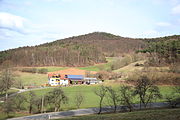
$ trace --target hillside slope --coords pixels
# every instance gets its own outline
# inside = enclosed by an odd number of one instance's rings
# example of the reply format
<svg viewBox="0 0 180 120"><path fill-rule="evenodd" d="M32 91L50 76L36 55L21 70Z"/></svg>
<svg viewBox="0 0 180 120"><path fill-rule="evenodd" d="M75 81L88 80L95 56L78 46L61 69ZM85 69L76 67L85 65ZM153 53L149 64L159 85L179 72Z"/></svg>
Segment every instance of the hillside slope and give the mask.
<svg viewBox="0 0 180 120"><path fill-rule="evenodd" d="M65 39L57 40L53 42L31 47L23 47L0 52L0 64L4 62L2 61L8 60L12 60L16 67L17 66L72 66L85 66L92 65L98 63L102 63L106 62L105 56L106 57L111 56L118 56L138 50L144 48L146 44L147 39L138 39L126 38L114 35L109 33L99 32L93 32L95 33L91 33L74 37L67 38Z"/></svg>

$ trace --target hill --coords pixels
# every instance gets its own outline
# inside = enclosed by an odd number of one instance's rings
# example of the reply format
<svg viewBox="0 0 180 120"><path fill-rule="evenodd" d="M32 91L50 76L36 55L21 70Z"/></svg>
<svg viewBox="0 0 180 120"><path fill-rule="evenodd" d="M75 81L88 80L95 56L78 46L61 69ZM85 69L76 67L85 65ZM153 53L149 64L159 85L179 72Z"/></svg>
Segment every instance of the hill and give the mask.
<svg viewBox="0 0 180 120"><path fill-rule="evenodd" d="M145 47L146 46L146 42L144 42L152 39L139 39L127 38L119 36L114 35L109 33L99 32L95 32L83 35L68 38L54 41L55 42L46 43L41 45L30 47L29 46L3 51L0 52L0 64L4 62L2 61L8 60L12 60L16 67L17 66L72 66L70 67L79 66L86 66L95 64L100 63L105 63L106 61L105 57L121 56L121 55L139 50ZM166 38L171 40L171 37Z"/></svg>

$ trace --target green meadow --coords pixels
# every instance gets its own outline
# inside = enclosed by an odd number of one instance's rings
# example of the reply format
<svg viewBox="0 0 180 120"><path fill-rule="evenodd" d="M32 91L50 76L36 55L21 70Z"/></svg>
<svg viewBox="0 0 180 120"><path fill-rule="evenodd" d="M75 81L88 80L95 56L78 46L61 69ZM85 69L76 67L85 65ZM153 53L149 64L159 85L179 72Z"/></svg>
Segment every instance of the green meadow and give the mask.
<svg viewBox="0 0 180 120"><path fill-rule="evenodd" d="M138 111L122 113L116 113L106 114L96 115L98 114L83 116L77 116L61 119L58 120L180 120L180 108L175 108L177 109L162 109L150 110Z"/></svg>
<svg viewBox="0 0 180 120"><path fill-rule="evenodd" d="M62 106L62 110L65 110L76 109L76 106L74 102L75 95L80 92L84 97L84 101L80 107L81 108L98 107L99 105L99 97L95 95L94 90L100 85L79 85L81 86L76 86L62 87L63 91L64 91L68 98L69 99L67 104L63 105ZM163 96L167 95L165 94L170 94L172 90L172 87L170 86L159 86L160 91ZM42 96L49 92L50 91L54 89L55 88L44 88L46 89L34 90L33 90L36 94L38 96ZM110 105L108 101L107 97L104 99L103 106L108 106ZM138 103L138 98L136 97L135 96L134 103ZM118 90L119 86L115 84L114 89ZM163 99L159 99L155 102L159 102L164 101ZM28 97L28 92L22 93Z"/></svg>

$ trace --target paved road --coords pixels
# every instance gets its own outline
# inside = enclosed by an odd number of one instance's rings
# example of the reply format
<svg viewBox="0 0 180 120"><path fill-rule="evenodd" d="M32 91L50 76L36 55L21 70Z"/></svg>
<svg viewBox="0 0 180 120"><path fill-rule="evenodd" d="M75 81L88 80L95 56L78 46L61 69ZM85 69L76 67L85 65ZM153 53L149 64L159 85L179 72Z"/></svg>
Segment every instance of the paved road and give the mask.
<svg viewBox="0 0 180 120"><path fill-rule="evenodd" d="M99 110L99 108L89 108L87 109L82 109L72 110L60 112L53 112L41 114L39 114L28 116L16 118L7 119L10 120L44 120L55 119L74 116L86 115L93 114L97 114ZM153 103L148 105L148 108L153 108L168 107L168 104L166 103ZM113 107L105 107L102 109L102 113L114 112L113 111ZM125 106L118 106L117 111L122 111L127 110L127 107ZM139 104L135 104L134 107L134 109L139 109Z"/></svg>

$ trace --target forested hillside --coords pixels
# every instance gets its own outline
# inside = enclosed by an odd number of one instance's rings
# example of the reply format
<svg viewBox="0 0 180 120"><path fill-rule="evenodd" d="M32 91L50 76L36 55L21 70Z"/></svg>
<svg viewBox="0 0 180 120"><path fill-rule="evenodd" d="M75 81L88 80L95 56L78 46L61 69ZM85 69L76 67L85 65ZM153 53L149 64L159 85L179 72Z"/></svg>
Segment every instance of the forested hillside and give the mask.
<svg viewBox="0 0 180 120"><path fill-rule="evenodd" d="M130 53L145 48L147 42L152 41L154 41L159 39L163 39L165 38L151 39L138 39L126 38L107 33L101 32L96 32L92 33L79 36L67 38L65 39L57 40L53 42L31 47L23 47L0 52L0 65L4 60L9 60L13 61L14 65L17 66L84 66L91 65L97 63L102 63L106 62L105 57L114 56L120 56L126 53ZM168 40L172 38L172 37L164 37ZM180 37L178 36L174 37L172 39L176 39Z"/></svg>
<svg viewBox="0 0 180 120"><path fill-rule="evenodd" d="M167 65L176 65L176 66L180 64L180 37L179 35L175 35L173 36L165 37L154 39L149 39L145 41L148 42L147 47L145 49L139 50L139 52L146 53L148 53L149 59L149 63L152 65L156 65L154 66L166 64Z"/></svg>

